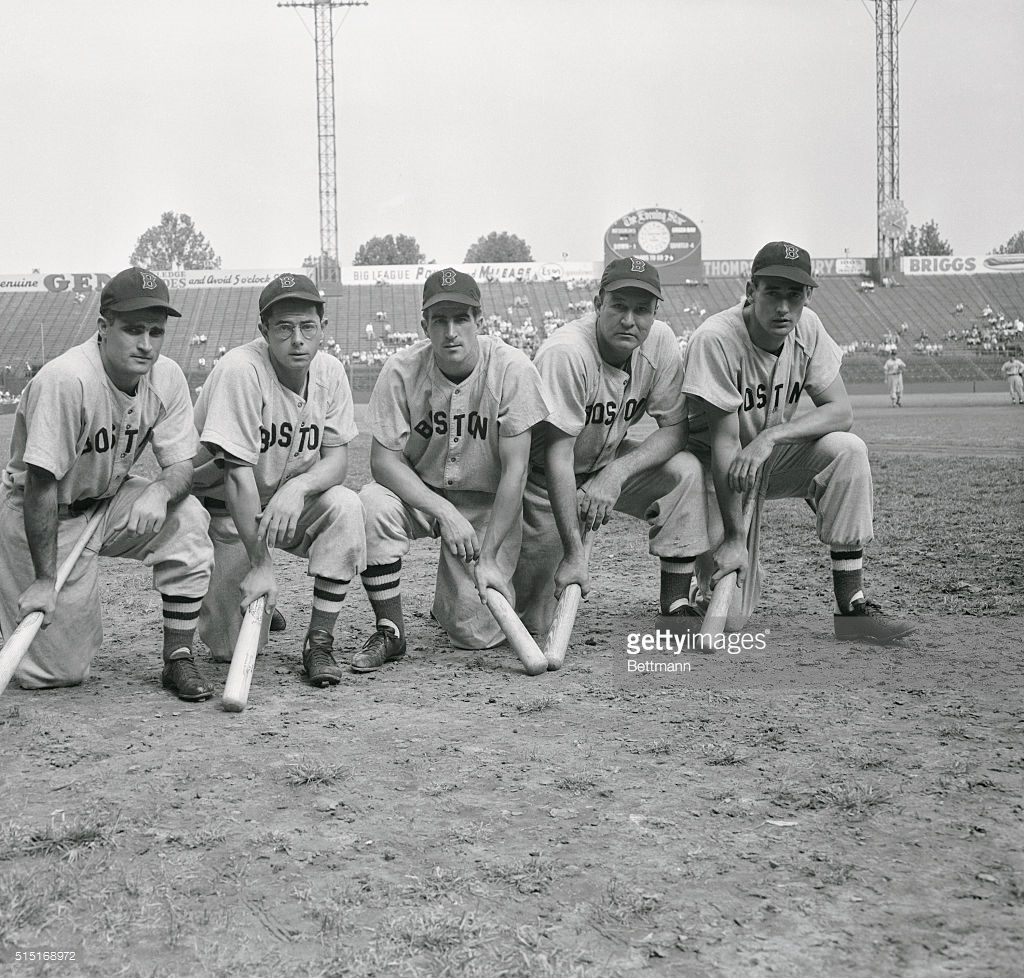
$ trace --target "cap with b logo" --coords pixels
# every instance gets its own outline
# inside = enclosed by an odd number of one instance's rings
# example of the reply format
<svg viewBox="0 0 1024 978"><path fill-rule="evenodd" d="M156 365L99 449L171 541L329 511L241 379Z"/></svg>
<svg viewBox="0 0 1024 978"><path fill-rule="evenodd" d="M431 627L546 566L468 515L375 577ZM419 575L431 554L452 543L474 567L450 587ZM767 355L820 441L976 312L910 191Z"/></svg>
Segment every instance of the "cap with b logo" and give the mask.
<svg viewBox="0 0 1024 978"><path fill-rule="evenodd" d="M660 277L656 267L643 259L632 257L612 260L605 269L600 282L600 291L614 291L626 288L638 288L650 292L659 300L663 298L661 291Z"/></svg>
<svg viewBox="0 0 1024 978"><path fill-rule="evenodd" d="M317 305L323 314L324 300L315 284L305 275L289 273L282 273L272 280L261 292L258 306L261 317L273 304L286 299L297 299Z"/></svg>
<svg viewBox="0 0 1024 978"><path fill-rule="evenodd" d="M168 286L155 273L141 268L133 267L117 273L104 287L101 293L100 304L101 314L108 312L115 313L136 311L149 308L161 309L169 316L180 317L181 313L170 304Z"/></svg>
<svg viewBox="0 0 1024 978"><path fill-rule="evenodd" d="M818 287L811 274L811 259L807 251L787 242L781 241L774 241L763 246L754 258L751 269L751 276L767 276L787 279L806 286Z"/></svg>
<svg viewBox="0 0 1024 978"><path fill-rule="evenodd" d="M424 282L422 305L423 310L442 302L453 302L479 308L481 304L481 295L479 287L471 275L449 267L431 274Z"/></svg>

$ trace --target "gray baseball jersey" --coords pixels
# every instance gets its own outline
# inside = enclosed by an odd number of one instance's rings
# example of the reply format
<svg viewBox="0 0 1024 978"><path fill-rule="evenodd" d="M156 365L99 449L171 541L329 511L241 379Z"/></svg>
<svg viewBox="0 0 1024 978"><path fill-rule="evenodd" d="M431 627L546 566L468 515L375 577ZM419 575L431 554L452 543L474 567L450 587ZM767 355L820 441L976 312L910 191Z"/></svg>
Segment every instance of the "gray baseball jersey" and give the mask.
<svg viewBox="0 0 1024 978"><path fill-rule="evenodd" d="M480 359L470 376L457 383L446 378L437 366L428 339L396 353L385 362L370 398L367 417L371 434L385 448L403 453L423 482L436 488L496 492L501 473L498 438L520 435L549 414L538 371L523 353L490 336L479 336Z"/></svg>
<svg viewBox="0 0 1024 978"><path fill-rule="evenodd" d="M9 461L1 479L5 494L23 490L27 463L51 472L57 479L58 504L69 504L80 500L112 496L128 477L129 470L150 443L161 468L190 459L197 453L198 441L192 422L192 409L186 378L177 363L160 355L149 373L140 377L135 395L128 395L113 386L104 369L95 335L88 341L71 349L43 366L24 389L15 419Z"/></svg>
<svg viewBox="0 0 1024 978"><path fill-rule="evenodd" d="M703 400L724 411L738 413L741 445L746 446L765 428L786 422L794 415L802 393L814 396L828 388L839 375L842 353L812 310L805 308L795 330L788 334L778 355L760 349L751 341L742 316L744 304L740 303L709 318L694 332L687 346L684 363L683 393L693 396L688 399L690 443L696 447L709 448L708 422Z"/></svg>
<svg viewBox="0 0 1024 978"><path fill-rule="evenodd" d="M562 327L542 344L534 362L544 382L546 395L553 408L547 422L576 438L574 449L574 470L578 476L596 472L615 458L616 450L630 429L647 414L661 427L677 424L686 417L686 400L681 391L683 372L678 342L667 323L655 321L644 343L633 352L628 371L611 366L602 359L598 346L594 312ZM531 466L539 471L545 469L545 438L539 433L534 439L531 454Z"/></svg>
<svg viewBox="0 0 1024 978"><path fill-rule="evenodd" d="M350 385L341 362L320 351L311 360L305 397L294 393L280 384L271 363L268 345L262 337L226 353L210 375L195 406L195 424L203 444L195 461L197 467L212 458L230 457L253 468L261 502L265 506L283 483L311 468L320 457L320 448L346 445L357 436ZM226 499L223 479L209 486L197 487L196 491L216 499Z"/></svg>

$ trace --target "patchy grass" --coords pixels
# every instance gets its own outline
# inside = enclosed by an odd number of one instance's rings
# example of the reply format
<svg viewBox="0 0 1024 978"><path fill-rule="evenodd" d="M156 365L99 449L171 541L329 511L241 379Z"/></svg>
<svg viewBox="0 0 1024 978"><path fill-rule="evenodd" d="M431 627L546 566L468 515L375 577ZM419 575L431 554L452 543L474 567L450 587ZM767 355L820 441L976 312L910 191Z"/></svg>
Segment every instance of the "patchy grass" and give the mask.
<svg viewBox="0 0 1024 978"><path fill-rule="evenodd" d="M595 909L595 915L599 921L626 924L648 921L653 913L659 908L662 902L662 895L653 893L614 877L609 880L600 903Z"/></svg>
<svg viewBox="0 0 1024 978"><path fill-rule="evenodd" d="M350 776L350 769L345 765L311 758L301 760L291 765L288 769L288 778L293 785L309 785L326 786L345 782Z"/></svg>
<svg viewBox="0 0 1024 978"><path fill-rule="evenodd" d="M541 696L528 700L521 700L516 703L516 708L519 713L524 714L532 714L554 709L562 704L563 698L561 694L550 694Z"/></svg>
<svg viewBox="0 0 1024 978"><path fill-rule="evenodd" d="M531 856L525 860L506 864L490 863L481 869L480 877L489 882L502 884L524 894L538 894L546 892L556 877L556 864L551 860L541 856Z"/></svg>
<svg viewBox="0 0 1024 978"><path fill-rule="evenodd" d="M84 853L101 847L112 846L120 815L110 816L93 813L68 816L63 811L52 816L49 824L44 829L29 829L10 824L0 833L0 859L10 859L20 856L42 856L53 855L72 863Z"/></svg>
<svg viewBox="0 0 1024 978"><path fill-rule="evenodd" d="M589 791L597 785L598 781L590 775L583 773L576 773L557 779L554 783L554 787L558 790L580 795L584 794Z"/></svg>

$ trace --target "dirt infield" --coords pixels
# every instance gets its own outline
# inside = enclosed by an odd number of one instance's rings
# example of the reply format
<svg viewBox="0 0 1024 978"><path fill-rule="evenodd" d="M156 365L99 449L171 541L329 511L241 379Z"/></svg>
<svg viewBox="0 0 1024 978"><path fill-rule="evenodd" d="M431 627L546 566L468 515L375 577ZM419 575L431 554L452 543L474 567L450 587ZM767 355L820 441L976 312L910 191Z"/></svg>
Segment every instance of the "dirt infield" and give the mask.
<svg viewBox="0 0 1024 978"><path fill-rule="evenodd" d="M694 656L689 674L625 674L629 636L654 633L658 576L640 525L620 517L601 536L593 559L594 582L563 671L528 679L510 652L453 655L427 616L436 559L431 545L416 544L403 575L411 654L398 666L321 691L303 684L299 651L310 589L299 561L285 557L287 633L276 635L257 663L249 706L241 715L173 699L159 687L159 603L141 566L104 560L106 640L88 682L77 689L38 693L11 688L0 700L0 933L5 975L500 976L555 978L630 976L1007 976L1020 974L1024 904L1024 658L1023 481L1024 410L993 395L907 397L908 407L890 410L884 396L855 399L856 429L871 447L876 485L876 540L866 555L869 592L889 610L917 618L920 631L897 650L838 645L832 638L828 561L803 502L767 506L762 549L770 580L752 627L767 637L761 654ZM365 595L355 587L338 622L336 647L355 649L371 624ZM14 963L15 951L76 951L76 962ZM367 440L356 443L349 485L367 479ZM1 418L0 441L7 446L11 418ZM228 666L206 663L221 685Z"/></svg>

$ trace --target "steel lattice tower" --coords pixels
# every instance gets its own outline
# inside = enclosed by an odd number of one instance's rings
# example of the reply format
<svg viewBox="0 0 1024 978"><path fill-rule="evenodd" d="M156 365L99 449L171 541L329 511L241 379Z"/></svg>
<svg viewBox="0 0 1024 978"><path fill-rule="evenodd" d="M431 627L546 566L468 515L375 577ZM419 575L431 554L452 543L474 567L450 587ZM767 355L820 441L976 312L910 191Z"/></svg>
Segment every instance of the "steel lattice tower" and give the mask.
<svg viewBox="0 0 1024 978"><path fill-rule="evenodd" d="M876 67L877 213L877 252L880 275L892 275L894 262L899 253L899 241L906 229L906 211L900 199L899 138L898 0L875 0Z"/></svg>
<svg viewBox="0 0 1024 978"><path fill-rule="evenodd" d="M314 37L316 52L316 66L318 130L320 240L320 253L317 259L317 283L337 282L340 278L337 219L337 178L334 93L333 10L338 7L367 6L369 0L295 0L278 3L279 7L312 8L314 15Z"/></svg>

